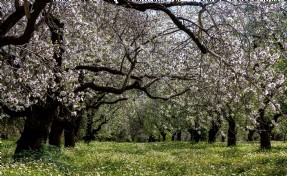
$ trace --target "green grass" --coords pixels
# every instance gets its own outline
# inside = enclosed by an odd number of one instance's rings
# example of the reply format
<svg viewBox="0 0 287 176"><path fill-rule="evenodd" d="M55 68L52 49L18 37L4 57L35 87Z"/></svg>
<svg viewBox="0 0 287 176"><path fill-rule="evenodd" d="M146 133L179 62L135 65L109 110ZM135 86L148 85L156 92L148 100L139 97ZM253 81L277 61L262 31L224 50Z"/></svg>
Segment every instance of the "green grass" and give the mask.
<svg viewBox="0 0 287 176"><path fill-rule="evenodd" d="M286 144L281 142L272 142L273 148L269 151L260 151L257 143L247 144L249 143L240 143L237 147L227 148L224 143L218 143L212 144L202 143L194 144L186 142L150 143L124 143L102 142L93 142L89 144L78 143L76 148L58 150L52 147L47 146L42 158L39 160L32 160L28 158L24 161L14 163L12 159L12 155L15 148L14 142L8 141L2 141L0 148L1 154L0 175L10 176L19 175L29 176L64 175L84 175L150 175L154 176L159 175L163 176L170 175L224 175L228 176L235 175L244 175L249 176L256 175L265 175L280 176L287 175L287 151Z"/></svg>

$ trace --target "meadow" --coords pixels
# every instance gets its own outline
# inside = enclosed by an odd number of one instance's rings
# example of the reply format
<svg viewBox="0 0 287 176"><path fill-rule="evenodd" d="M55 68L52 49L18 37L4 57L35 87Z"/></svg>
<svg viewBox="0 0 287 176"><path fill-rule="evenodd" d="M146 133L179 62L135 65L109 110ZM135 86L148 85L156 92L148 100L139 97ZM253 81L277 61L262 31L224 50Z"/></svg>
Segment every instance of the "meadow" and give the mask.
<svg viewBox="0 0 287 176"><path fill-rule="evenodd" d="M276 176L287 175L287 152L286 143L280 142L273 142L271 151L259 151L259 143L240 143L234 147L228 148L225 143L217 143L213 144L203 143L176 142L154 143L126 143L104 142L94 142L87 144L79 142L75 148L62 148L61 150L47 145L40 159L36 159L31 156L20 162L14 162L12 157L15 147L15 142L9 141L2 141L0 145L1 154L0 175L11 176L17 175L30 176L44 176L48 175L63 176L113 175L153 175L151 176L160 175L169 176L181 175L196 175L200 176L213 175L224 175L228 176L235 175L257 176L262 175L269 175Z"/></svg>

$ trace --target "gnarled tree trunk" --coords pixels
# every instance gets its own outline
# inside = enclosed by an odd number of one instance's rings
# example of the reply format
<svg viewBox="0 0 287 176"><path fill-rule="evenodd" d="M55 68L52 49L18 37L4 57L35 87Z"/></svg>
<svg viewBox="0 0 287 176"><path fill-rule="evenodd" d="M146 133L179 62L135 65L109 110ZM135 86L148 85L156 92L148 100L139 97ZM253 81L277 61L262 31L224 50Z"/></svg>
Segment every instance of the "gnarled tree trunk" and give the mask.
<svg viewBox="0 0 287 176"><path fill-rule="evenodd" d="M17 142L17 146L14 154L14 158L16 159L20 159L21 157L21 153L26 151L30 151L39 152L42 150L42 144L45 143L49 133L50 128L55 111L55 107L46 107L38 105L33 105L33 106L29 108L29 112L27 112L27 118L25 122L24 129L24 130L21 135L19 140Z"/></svg>

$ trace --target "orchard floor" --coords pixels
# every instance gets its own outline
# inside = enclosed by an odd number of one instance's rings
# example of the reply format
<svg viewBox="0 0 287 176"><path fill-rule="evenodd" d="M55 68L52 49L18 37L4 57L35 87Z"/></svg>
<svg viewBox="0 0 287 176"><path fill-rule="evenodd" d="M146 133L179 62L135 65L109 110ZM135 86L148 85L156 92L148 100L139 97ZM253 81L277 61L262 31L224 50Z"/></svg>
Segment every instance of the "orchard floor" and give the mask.
<svg viewBox="0 0 287 176"><path fill-rule="evenodd" d="M259 151L259 143L240 143L235 147L229 148L225 147L226 143L218 143L212 144L202 143L194 144L187 142L148 143L125 143L103 142L93 142L89 144L78 143L76 148L72 149L66 149L62 148L61 151L45 145L45 151L41 159L35 160L28 159L21 162L13 162L12 155L15 148L15 142L7 141L2 141L0 145L0 175L9 176L19 175L28 176L44 176L49 175L62 176L84 175L82 176L95 175L129 175L133 176L144 175L149 175L153 176L158 175L164 176L171 175L197 175L201 176L208 175L224 175L228 176L235 175L257 176L261 175L280 176L287 175L287 143L279 142L272 142L272 149L269 151Z"/></svg>

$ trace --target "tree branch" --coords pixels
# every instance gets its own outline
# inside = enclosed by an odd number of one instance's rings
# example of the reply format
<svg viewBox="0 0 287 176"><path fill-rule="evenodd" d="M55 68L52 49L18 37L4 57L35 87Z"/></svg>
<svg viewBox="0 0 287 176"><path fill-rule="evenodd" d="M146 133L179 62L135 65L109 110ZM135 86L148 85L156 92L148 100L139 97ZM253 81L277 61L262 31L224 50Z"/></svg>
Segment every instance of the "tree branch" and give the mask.
<svg viewBox="0 0 287 176"><path fill-rule="evenodd" d="M152 10L157 10L162 11L167 14L176 26L190 36L202 53L205 54L209 51L208 50L204 45L203 46L197 37L193 34L193 32L184 25L181 22L168 8L168 7L181 6L198 6L204 8L205 8L207 4L203 4L202 2L193 2L195 1L187 2L183 2L177 1L165 3L137 3L125 0L118 0L118 3L116 4L114 0L103 0L106 2L114 4L125 7L126 8L131 8L143 12L149 9Z"/></svg>
<svg viewBox="0 0 287 176"><path fill-rule="evenodd" d="M25 7L21 6L15 9L17 10L9 16L3 23L0 23L0 39L4 36L5 36L6 33L9 32L10 29L25 15L24 8Z"/></svg>
<svg viewBox="0 0 287 176"><path fill-rule="evenodd" d="M88 66L80 65L81 66L76 66L75 69L78 70L86 70L94 72L101 72L103 71L116 75L126 76L128 74L126 74L121 71L120 71L106 67L89 66ZM131 78L137 80L141 81L141 78L136 76L131 75Z"/></svg>
<svg viewBox="0 0 287 176"><path fill-rule="evenodd" d="M14 13L4 22L0 27L0 47L1 47L12 44L13 45L21 45L29 42L30 38L31 38L33 33L35 30L35 24L37 19L41 12L45 7L47 3L47 0L36 0L34 4L33 5L32 13L30 15L30 20L29 18L24 32L21 36L17 37L13 36L8 36L4 37L4 35L25 15L25 11L23 7L22 8L18 8L15 13ZM4 27L4 23L9 26L8 27Z"/></svg>
<svg viewBox="0 0 287 176"><path fill-rule="evenodd" d="M0 104L1 108L5 114L6 114L12 117L26 117L28 113L28 109L27 111L28 108L22 111L17 111L11 110L8 106L4 105L1 103Z"/></svg>

